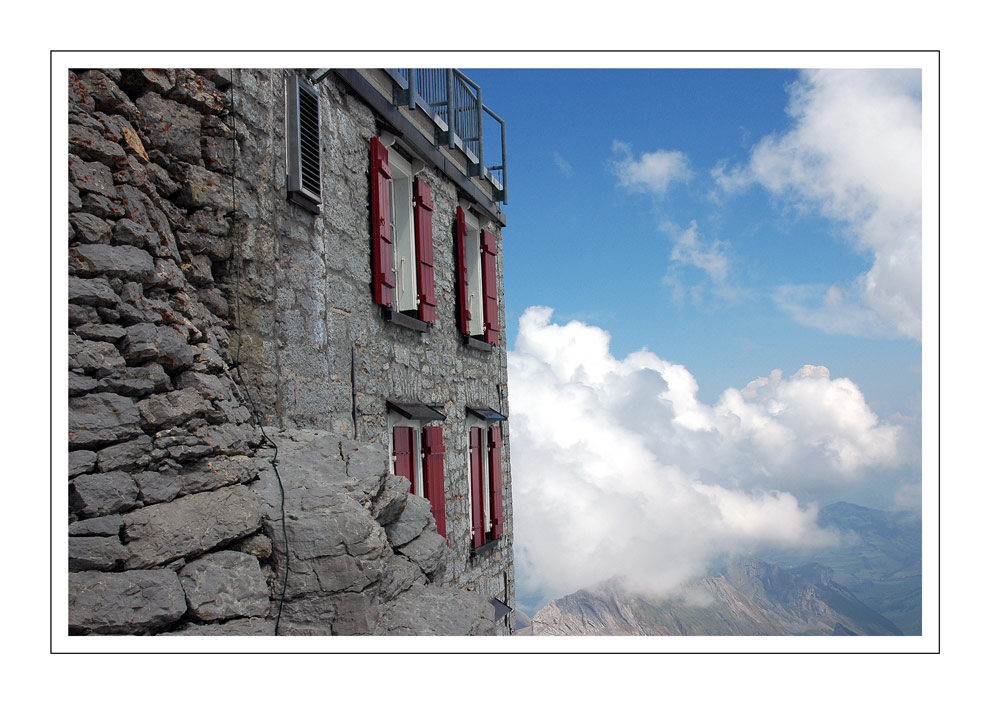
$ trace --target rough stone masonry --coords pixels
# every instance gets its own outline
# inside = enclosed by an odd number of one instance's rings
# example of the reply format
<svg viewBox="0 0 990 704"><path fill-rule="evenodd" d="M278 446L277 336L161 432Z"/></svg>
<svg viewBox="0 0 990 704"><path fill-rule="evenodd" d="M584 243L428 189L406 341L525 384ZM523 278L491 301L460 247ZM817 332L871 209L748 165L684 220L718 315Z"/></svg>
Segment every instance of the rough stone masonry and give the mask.
<svg viewBox="0 0 990 704"><path fill-rule="evenodd" d="M68 336L69 402L68 452L69 634L273 634L288 561L279 632L287 634L493 634L492 608L484 597L445 576L444 540L438 535L426 501L410 494L405 479L391 475L381 443L350 437L339 428L302 429L302 419L265 432L277 447L282 490L272 465L275 450L252 421L251 405L234 369L239 346L234 326L236 241L230 223L249 220L260 205L250 194L252 173L235 175L235 159L249 140L253 149L272 149L271 142L257 144L242 120L231 119L230 78L214 70L98 70L69 71L68 230ZM282 492L289 553L283 544ZM257 403L271 401L262 390Z"/></svg>

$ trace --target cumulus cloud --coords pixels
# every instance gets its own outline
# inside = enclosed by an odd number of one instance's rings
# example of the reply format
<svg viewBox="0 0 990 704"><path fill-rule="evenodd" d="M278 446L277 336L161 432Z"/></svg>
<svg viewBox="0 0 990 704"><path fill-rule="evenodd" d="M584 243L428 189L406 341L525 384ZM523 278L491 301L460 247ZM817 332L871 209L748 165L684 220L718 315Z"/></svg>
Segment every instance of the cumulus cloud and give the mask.
<svg viewBox="0 0 990 704"><path fill-rule="evenodd" d="M683 152L659 150L655 152L642 154L637 158L633 156L631 145L618 141L613 141L613 154L617 157L612 166L621 186L640 192L650 192L660 196L665 195L671 183L688 181L692 175L687 156Z"/></svg>
<svg viewBox="0 0 990 704"><path fill-rule="evenodd" d="M723 161L711 173L723 191L734 192L758 183L786 202L845 224L854 247L872 258L872 267L852 282L838 282L815 291L806 288L795 301L792 290L780 290L776 300L800 322L832 332L873 336L921 337L921 73L916 70L821 70L804 72L791 89L788 111L794 122L789 132L764 137L752 150L748 164L730 169Z"/></svg>
<svg viewBox="0 0 990 704"><path fill-rule="evenodd" d="M899 428L879 421L852 380L831 377L826 367L806 366L787 378L778 369L740 389L727 389L713 406L697 400L698 384L687 369L641 349L620 360L610 354L608 332L575 320L564 325L551 323L552 309L534 306L521 316L516 346L508 358L512 394L512 448L515 542L518 584L522 592L555 597L621 574L638 587L665 592L704 572L716 557L770 547L822 545L834 538L816 527L817 505L798 501L802 492L853 485L899 463Z"/></svg>

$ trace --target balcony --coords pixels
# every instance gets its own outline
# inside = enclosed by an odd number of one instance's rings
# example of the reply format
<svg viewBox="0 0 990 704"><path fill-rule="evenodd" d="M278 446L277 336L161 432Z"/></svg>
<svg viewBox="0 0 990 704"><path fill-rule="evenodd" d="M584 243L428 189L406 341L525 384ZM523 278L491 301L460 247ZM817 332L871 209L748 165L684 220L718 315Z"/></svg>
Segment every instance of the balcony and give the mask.
<svg viewBox="0 0 990 704"><path fill-rule="evenodd" d="M496 200L507 203L505 122L483 102L481 87L457 69L384 69L394 83L392 100L394 105L421 110L430 117L436 128L435 140L437 145L443 145L452 150L459 150L466 157L468 175L488 181L493 187ZM500 163L486 165L486 124L489 139L499 138L494 150L500 157Z"/></svg>

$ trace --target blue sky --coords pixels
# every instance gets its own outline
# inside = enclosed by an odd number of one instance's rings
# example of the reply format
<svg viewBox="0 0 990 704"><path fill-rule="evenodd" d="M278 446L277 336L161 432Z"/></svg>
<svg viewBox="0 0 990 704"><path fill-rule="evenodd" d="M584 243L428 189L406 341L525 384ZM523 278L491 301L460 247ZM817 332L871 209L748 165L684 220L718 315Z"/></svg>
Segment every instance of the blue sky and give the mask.
<svg viewBox="0 0 990 704"><path fill-rule="evenodd" d="M909 339L880 339L828 333L799 324L774 303L773 293L780 284L828 285L851 280L871 267L870 254L851 247L844 224L795 207L761 188L715 199L717 188L709 172L721 162L742 164L761 137L786 131L794 122L787 113L788 87L800 78L796 70L621 70L469 70L468 74L483 87L485 101L507 121L510 189L504 244L510 346L515 337L518 317L530 305L552 306L560 320L579 319L610 331L613 353L620 357L642 347L688 367L698 380L700 398L712 403L727 386L739 387L777 367L789 374L808 363L826 365L834 375L854 379L879 415L920 413L920 342ZM693 221L706 240L723 242L736 300L707 296L697 303L676 296L663 282L673 241L662 225L688 228ZM687 155L692 176L686 183L673 183L662 197L620 187L614 169L616 140L628 144L634 153L677 150ZM682 266L678 276L687 287L705 279L699 270Z"/></svg>
<svg viewBox="0 0 990 704"><path fill-rule="evenodd" d="M817 508L840 499L883 509L921 509L921 71L671 70L465 70L482 88L485 102L507 122L509 199L503 236L509 368L516 568L519 602L528 609L618 573L656 592L675 589L725 555L775 546L821 546L833 539L817 526Z"/></svg>

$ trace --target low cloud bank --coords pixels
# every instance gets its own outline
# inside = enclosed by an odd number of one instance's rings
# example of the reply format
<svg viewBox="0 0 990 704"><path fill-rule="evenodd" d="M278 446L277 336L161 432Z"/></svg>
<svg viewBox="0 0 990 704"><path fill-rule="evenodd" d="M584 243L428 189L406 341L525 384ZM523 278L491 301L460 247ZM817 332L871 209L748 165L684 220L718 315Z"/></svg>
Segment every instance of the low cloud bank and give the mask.
<svg viewBox="0 0 990 704"><path fill-rule="evenodd" d="M817 505L799 502L795 496L853 485L899 465L901 428L880 422L850 379L832 379L826 367L806 366L786 378L779 369L741 389L727 389L712 407L697 400L697 382L688 370L642 349L619 361L610 354L608 332L576 320L560 326L551 322L552 309L534 306L522 314L516 346L509 356L509 379L512 395L511 439L517 583L522 593L553 598L621 574L634 586L664 593L705 572L713 558L768 547L828 545L837 537L816 527Z"/></svg>

